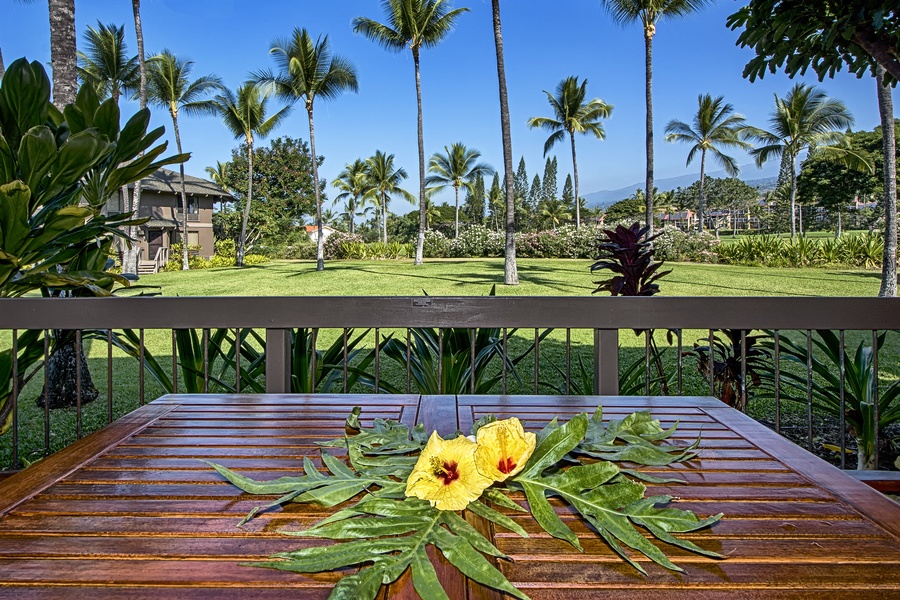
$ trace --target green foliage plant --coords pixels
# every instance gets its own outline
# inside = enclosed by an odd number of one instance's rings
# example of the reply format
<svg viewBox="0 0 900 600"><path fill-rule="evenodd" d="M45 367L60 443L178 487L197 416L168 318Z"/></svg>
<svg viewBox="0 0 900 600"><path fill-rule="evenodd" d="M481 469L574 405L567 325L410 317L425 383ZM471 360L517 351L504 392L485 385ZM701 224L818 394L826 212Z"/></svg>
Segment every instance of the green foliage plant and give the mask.
<svg viewBox="0 0 900 600"><path fill-rule="evenodd" d="M742 331L735 329L721 329L714 332L711 352L709 338L704 343L695 342L692 350L684 353L685 356L694 356L697 360L698 373L708 378L712 366L714 382L719 384L719 397L724 403L746 413L748 397L748 391L751 385L760 388L764 379L772 373L772 350L763 345L769 341L769 334L751 335L748 331L744 338L743 345L741 339ZM742 356L747 358L742 366Z"/></svg>
<svg viewBox="0 0 900 600"><path fill-rule="evenodd" d="M150 174L162 166L186 161L187 154L160 158L167 144L153 145L163 135L163 127L147 132L151 113L141 109L120 128L120 111L112 98L100 103L92 85L81 86L75 101L60 112L50 102L50 82L42 65L22 59L10 63L0 86L0 298L22 296L35 291L45 295L109 296L116 285L128 285L124 278L104 270L114 238L126 238L121 228L143 223L127 214L102 215L105 203L121 187ZM26 371L43 356L32 347L43 342L28 332L18 339L19 358L15 374L11 350L0 351L0 432L5 431L11 422L12 377L24 381ZM54 336L54 350L68 343L71 336L58 332Z"/></svg>
<svg viewBox="0 0 900 600"><path fill-rule="evenodd" d="M510 560L456 511L440 510L419 498L405 497L406 483L428 438L421 424L412 429L394 421L375 419L372 429L360 427L358 406L347 419L348 430L359 432L321 445L346 449L348 456L346 463L323 449L321 455L326 472L320 472L310 458L304 458L303 474L258 482L215 463L206 463L246 493L280 495L276 501L255 508L242 523L261 512L289 502L314 503L329 509L358 496L354 504L337 511L306 530L279 532L291 536L333 540L340 543L277 553L267 561L248 564L298 573L315 573L359 565L361 569L340 579L328 598L372 599L409 569L416 594L425 599L447 599L426 549L434 545L453 566L470 579L522 600L529 597L511 584L489 559ZM646 411L604 424L599 406L592 417L582 413L562 425L555 418L538 433L536 447L520 473L487 490L464 509L522 537L529 537L525 530L505 513L488 505L531 516L546 533L584 551L577 536L556 512L547 497L556 497L599 533L613 551L643 575L647 571L625 550L625 546L667 569L682 572L638 527L663 543L712 558L724 558L676 535L699 530L720 521L721 513L701 520L693 512L661 506L670 503L672 496L645 496L645 481L656 483L683 483L676 479L662 479L616 465L617 460L639 465L664 465L694 459L696 443L688 448L666 444L676 427L665 430ZM509 495L518 491L529 501L525 509ZM475 424L473 432L497 418L489 416Z"/></svg>

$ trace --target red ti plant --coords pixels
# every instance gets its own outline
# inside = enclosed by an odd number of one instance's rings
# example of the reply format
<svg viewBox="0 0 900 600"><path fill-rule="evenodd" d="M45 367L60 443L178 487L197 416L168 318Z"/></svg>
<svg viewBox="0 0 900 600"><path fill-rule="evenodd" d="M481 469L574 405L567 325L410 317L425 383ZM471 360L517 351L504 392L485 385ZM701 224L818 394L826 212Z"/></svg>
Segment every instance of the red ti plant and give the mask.
<svg viewBox="0 0 900 600"><path fill-rule="evenodd" d="M655 251L651 243L659 234L647 237L650 228L636 222L631 227L617 226L615 230L603 230L608 240L598 246L600 258L591 267L591 272L607 269L613 273L609 279L593 282L599 285L594 292L608 291L612 296L652 296L659 292L659 286L654 282L672 271L658 271L663 262L654 262L653 257Z"/></svg>

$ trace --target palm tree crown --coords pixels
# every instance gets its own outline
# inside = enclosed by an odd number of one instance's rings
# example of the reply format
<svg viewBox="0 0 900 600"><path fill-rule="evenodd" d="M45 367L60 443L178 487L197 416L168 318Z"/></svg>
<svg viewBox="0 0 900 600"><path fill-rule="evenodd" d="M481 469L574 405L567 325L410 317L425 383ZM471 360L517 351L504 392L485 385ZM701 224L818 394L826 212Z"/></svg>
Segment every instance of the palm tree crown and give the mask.
<svg viewBox="0 0 900 600"><path fill-rule="evenodd" d="M415 264L419 265L423 263L424 233L427 225L426 218L425 162L419 57L421 49L437 46L453 29L456 19L469 9L463 8L453 9L449 0L382 0L382 7L387 19L387 25L368 18L358 17L352 21L354 30L389 50L400 52L409 47L412 53L415 71L417 102L417 128L419 168L419 228L416 251Z"/></svg>
<svg viewBox="0 0 900 600"><path fill-rule="evenodd" d="M830 98L816 87L798 83L789 92L785 98L775 97L775 110L771 113L769 131L753 128L749 133L762 144L750 152L755 159L757 165L761 166L771 158L781 158L784 164L789 166L790 190L791 236L796 235L796 164L799 154L804 150L817 151L829 154L855 168L870 169L870 163L864 156L849 148L842 146L845 138L843 131L853 126L853 118L844 104L839 100Z"/></svg>
<svg viewBox="0 0 900 600"><path fill-rule="evenodd" d="M557 85L555 94L545 91L555 117L534 117L528 120L528 126L542 128L552 132L544 144L544 156L558 142L563 140L567 132L570 136L573 165L574 191L576 202L576 227L580 227L580 208L577 202L579 188L574 134L592 134L599 140L605 139L605 132L600 120L610 117L613 107L597 97L586 102L586 78L580 85L576 76L566 78Z"/></svg>
<svg viewBox="0 0 900 600"><path fill-rule="evenodd" d="M354 218L361 205L361 200L365 202L364 196L368 188L368 168L365 160L357 158L353 163L348 163L331 184L341 192L335 197L334 202L345 201L345 210L349 225L349 232L354 234Z"/></svg>
<svg viewBox="0 0 900 600"><path fill-rule="evenodd" d="M692 144L687 157L686 165L690 165L699 151L701 159L698 230L703 231L704 215L704 198L705 162L707 152L711 152L714 159L733 177L739 175L739 168L735 159L731 156L724 154L718 147L730 147L749 150L751 146L745 139L750 131L747 126L743 115L735 113L732 105L724 102L723 96L715 98L707 94L698 96L698 110L693 119L693 126L678 120L671 120L666 127L666 141Z"/></svg>
<svg viewBox="0 0 900 600"><path fill-rule="evenodd" d="M127 56L127 48L124 38L124 26L118 27L114 24L105 25L99 22L97 29L89 26L83 37L88 52L78 52L78 74L82 81L94 87L100 98L112 98L117 103L121 94L136 91L140 83L138 56Z"/></svg>
<svg viewBox="0 0 900 600"><path fill-rule="evenodd" d="M455 234L458 238L459 218L459 190L463 185L480 177L493 175L494 169L488 164L481 162L476 162L481 156L480 152L474 149L468 149L462 142L458 142L444 148L444 153L436 153L431 157L428 168L431 173L425 180L426 185L438 190L450 187L454 188L456 204L455 225Z"/></svg>
<svg viewBox="0 0 900 600"><path fill-rule="evenodd" d="M377 204L382 214L383 242L387 241L386 219L387 215L387 205L392 195L399 194L413 204L416 197L400 187L402 181L408 178L407 172L401 167L394 167L394 155L385 153L377 149L373 156L366 159L368 188L365 196Z"/></svg>

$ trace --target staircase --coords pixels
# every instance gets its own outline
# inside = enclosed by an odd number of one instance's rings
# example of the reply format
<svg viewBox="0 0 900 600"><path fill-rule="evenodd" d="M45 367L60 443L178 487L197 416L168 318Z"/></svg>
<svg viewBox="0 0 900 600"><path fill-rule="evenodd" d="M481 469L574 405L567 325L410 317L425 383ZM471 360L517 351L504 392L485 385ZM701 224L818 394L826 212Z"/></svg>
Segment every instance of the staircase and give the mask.
<svg viewBox="0 0 900 600"><path fill-rule="evenodd" d="M162 247L157 250L154 260L138 260L138 275L156 274L168 261L169 251L168 253L168 248Z"/></svg>

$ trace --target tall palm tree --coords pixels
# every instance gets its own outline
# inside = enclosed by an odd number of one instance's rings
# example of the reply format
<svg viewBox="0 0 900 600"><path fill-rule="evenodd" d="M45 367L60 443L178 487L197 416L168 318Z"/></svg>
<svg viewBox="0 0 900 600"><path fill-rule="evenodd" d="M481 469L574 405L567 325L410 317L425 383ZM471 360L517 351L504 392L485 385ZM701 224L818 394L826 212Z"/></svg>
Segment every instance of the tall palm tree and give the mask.
<svg viewBox="0 0 900 600"><path fill-rule="evenodd" d="M518 285L519 281L517 271L515 237L515 222L516 202L515 191L512 182L514 181L510 119L503 47L500 8L499 0L492 0L492 16L496 58L498 74L499 95L501 118L501 128L505 181L510 182L506 187L506 224L504 281L505 285Z"/></svg>
<svg viewBox="0 0 900 600"><path fill-rule="evenodd" d="M572 215L568 211L568 207L561 199L549 199L541 203L540 208L541 214L544 218L546 222L550 223L554 231L558 225L567 220L571 219Z"/></svg>
<svg viewBox="0 0 900 600"><path fill-rule="evenodd" d="M882 275L879 297L897 297L897 255L898 235L897 212L897 184L896 161L886 159L883 166L884 176L884 206L885 218ZM885 70L883 66L876 65L876 82L878 97L878 102L882 131L883 157L896 156L896 142L892 93L890 85L885 85Z"/></svg>
<svg viewBox="0 0 900 600"><path fill-rule="evenodd" d="M703 232L704 214L704 189L706 156L708 151L712 153L713 158L723 167L729 176L735 177L740 173L736 159L723 153L719 147L730 147L747 150L753 147L745 139L749 131L744 116L734 112L733 105L724 102L724 97L720 96L714 99L708 94L698 96L698 110L693 119L693 126L678 120L671 120L666 127L666 141L692 144L687 157L686 166L691 164L698 151L700 152L700 167L698 217L698 231Z"/></svg>
<svg viewBox="0 0 900 600"><path fill-rule="evenodd" d="M646 223L649 228L649 235L653 234L654 170L654 152L652 86L652 44L658 23L662 20L682 17L699 10L712 2L712 0L600 0L603 7L608 11L615 22L622 25L640 22L643 28L645 47L645 85L646 119L645 135L646 149L645 215Z"/></svg>
<svg viewBox="0 0 900 600"><path fill-rule="evenodd" d="M529 127L539 127L552 132L544 144L544 157L551 148L565 137L565 133L569 133L573 165L574 195L578 198L579 189L575 142L575 133L590 134L601 140L605 138L605 132L599 120L611 116L613 106L598 98L585 102L586 94L587 78L579 85L577 76L569 76L558 84L555 95L545 91L554 113L554 117L534 117L528 120ZM576 228L580 227L580 208L576 202Z"/></svg>
<svg viewBox="0 0 900 600"><path fill-rule="evenodd" d="M53 102L56 107L61 110L68 104L74 103L77 90L77 53L75 19L75 0L48 0L50 31L50 41L53 87Z"/></svg>
<svg viewBox="0 0 900 600"><path fill-rule="evenodd" d="M449 0L382 0L382 7L387 19L387 25L364 17L358 17L352 22L354 30L389 50L401 52L407 49L411 50L414 62L417 103L417 126L419 173L419 230L414 264L419 265L423 264L424 233L426 226L425 156L424 145L420 69L420 49L435 47L451 32L458 17L469 10L465 8L453 9Z"/></svg>
<svg viewBox="0 0 900 600"><path fill-rule="evenodd" d="M147 90L146 59L140 10L140 0L132 0L132 5L138 56L137 54L139 77L138 97L140 109L143 110L147 105ZM123 252L123 273L137 273L137 258L139 249L136 245L132 245ZM136 215L140 213L140 203L142 186L140 179L134 183L129 210ZM138 228L134 226L129 226L129 236L134 240L137 236Z"/></svg>
<svg viewBox="0 0 900 600"><path fill-rule="evenodd" d="M789 171L791 238L796 236L797 157L805 150L822 152L855 168L871 168L866 158L849 148L840 146L845 138L843 131L852 126L853 119L843 102L828 97L816 87L798 83L789 92L785 98L775 97L775 110L771 113L768 131L754 128L749 130L751 136L759 141L762 145L750 151L757 165L761 166L771 158L780 158Z"/></svg>
<svg viewBox="0 0 900 600"><path fill-rule="evenodd" d="M227 164L217 160L215 167L208 166L204 169L210 180L223 190L230 191L227 178ZM223 198L221 204L221 210L225 213L227 203Z"/></svg>
<svg viewBox="0 0 900 600"><path fill-rule="evenodd" d="M111 24L106 25L99 22L97 29L89 26L83 37L88 52L78 52L78 75L84 83L93 86L101 99L110 98L117 104L121 94L133 92L139 88L139 66L137 56L128 57L127 46L125 42L124 27Z"/></svg>
<svg viewBox="0 0 900 600"><path fill-rule="evenodd" d="M462 142L457 142L448 147L444 146L444 153L434 153L429 162L429 170L432 174L427 177L425 181L426 185L433 187L435 191L441 190L447 187L453 187L455 194L455 237L458 237L459 221L459 188L468 182L473 181L478 177L493 175L494 171L492 167L486 163L476 162L481 156L480 152L474 149L468 149Z"/></svg>
<svg viewBox="0 0 900 600"><path fill-rule="evenodd" d="M221 81L217 76L212 75L202 76L191 82L190 75L193 65L192 61L179 59L166 48L160 54L151 57L148 75L148 100L153 104L168 109L173 122L173 127L178 153L183 153L178 120L179 111L183 110L187 116L216 114L216 106L207 96L223 89ZM188 255L188 206L185 188L184 166L182 162L179 166L180 176L180 193L182 201L183 220L182 227L182 250L183 270L189 270Z"/></svg>
<svg viewBox="0 0 900 600"><path fill-rule="evenodd" d="M318 173L313 111L316 98L333 99L348 90L357 92L358 84L355 68L350 61L340 55L333 55L327 35L313 40L306 29L295 28L291 37L274 41L271 51L279 68L279 73L263 72L255 76L259 83L271 85L278 97L291 103L303 100L308 114L308 118L318 227L317 250L317 270L324 270L324 244L321 195Z"/></svg>
<svg viewBox="0 0 900 600"><path fill-rule="evenodd" d="M368 166L363 159L358 158L352 163L348 163L331 184L341 192L335 198L334 203L341 201L345 202L345 206L349 227L349 233L354 234L354 219L358 211L366 200L365 195L367 190Z"/></svg>
<svg viewBox="0 0 900 600"><path fill-rule="evenodd" d="M282 108L271 116L266 116L269 97L255 84L245 83L238 89L236 94L229 89L225 89L213 99L213 103L225 126L238 140L243 139L248 152L248 190L243 212L241 232L238 245L236 265L242 268L245 250L247 227L252 199L253 165L253 148L255 136L264 137L280 124L290 111L289 105Z"/></svg>
<svg viewBox="0 0 900 600"><path fill-rule="evenodd" d="M392 195L398 194L412 203L415 203L415 197L407 191L400 187L401 182L408 178L408 173L402 167L394 168L394 155L385 153L377 149L375 154L366 160L368 189L365 196L373 201L381 211L381 217L383 232L383 241L387 243L387 231L386 224L388 203Z"/></svg>

